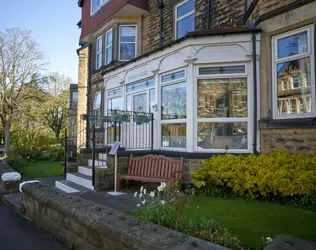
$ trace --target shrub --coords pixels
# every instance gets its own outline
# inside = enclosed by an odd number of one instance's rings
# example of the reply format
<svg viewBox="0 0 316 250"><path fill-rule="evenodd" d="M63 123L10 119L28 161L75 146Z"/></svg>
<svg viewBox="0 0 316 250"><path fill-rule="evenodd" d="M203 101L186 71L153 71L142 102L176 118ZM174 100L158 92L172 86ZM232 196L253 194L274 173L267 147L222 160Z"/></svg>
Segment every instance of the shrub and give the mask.
<svg viewBox="0 0 316 250"><path fill-rule="evenodd" d="M11 167L22 175L24 174L24 169L29 162L27 159L17 155L13 154L9 154L8 159L8 165L12 166Z"/></svg>
<svg viewBox="0 0 316 250"><path fill-rule="evenodd" d="M219 187L231 192L237 196L247 196L252 198L256 198L275 201L280 200L299 200L300 203L316 203L314 199L316 190L316 155L290 154L285 151L276 151L269 154L262 154L258 156L253 154L249 155L240 155L236 156L230 154L214 156L203 162L203 166L195 172L191 173L194 178L193 184L198 188L206 188L210 189Z"/></svg>
<svg viewBox="0 0 316 250"><path fill-rule="evenodd" d="M42 155L38 158L41 160L55 161L59 161L63 160L64 156L64 148L59 144L53 144L52 146L51 144L47 150L47 151L42 152Z"/></svg>

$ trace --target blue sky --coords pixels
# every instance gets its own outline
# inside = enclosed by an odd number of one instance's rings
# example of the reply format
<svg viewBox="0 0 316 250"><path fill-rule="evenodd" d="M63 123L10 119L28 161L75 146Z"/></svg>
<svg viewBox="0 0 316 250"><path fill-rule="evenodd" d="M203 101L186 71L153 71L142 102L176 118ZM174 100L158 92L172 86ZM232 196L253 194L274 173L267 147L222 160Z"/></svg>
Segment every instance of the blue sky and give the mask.
<svg viewBox="0 0 316 250"><path fill-rule="evenodd" d="M78 45L80 30L76 25L81 17L81 9L77 5L77 0L6 0L1 2L0 31L4 31L5 28L10 28L14 27L31 30L33 39L37 41L48 58L49 64L46 70L53 72L57 71L62 72L73 79L74 83L77 83L78 67L78 60L76 52Z"/></svg>

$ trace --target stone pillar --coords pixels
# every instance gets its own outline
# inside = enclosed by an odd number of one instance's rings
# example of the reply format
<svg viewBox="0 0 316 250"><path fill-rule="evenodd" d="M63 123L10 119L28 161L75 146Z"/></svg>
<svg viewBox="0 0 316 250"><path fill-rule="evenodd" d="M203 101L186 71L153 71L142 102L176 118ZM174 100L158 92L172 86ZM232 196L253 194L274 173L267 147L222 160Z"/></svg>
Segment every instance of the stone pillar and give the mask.
<svg viewBox="0 0 316 250"><path fill-rule="evenodd" d="M82 121L81 118L82 115L87 114L87 97L88 86L89 64L89 48L87 45L87 47L80 49L78 53L79 60L78 73L78 99L77 116L78 126L77 130L79 134L77 136L77 146L78 148L85 147L85 138L86 140L85 131L86 125L85 121Z"/></svg>

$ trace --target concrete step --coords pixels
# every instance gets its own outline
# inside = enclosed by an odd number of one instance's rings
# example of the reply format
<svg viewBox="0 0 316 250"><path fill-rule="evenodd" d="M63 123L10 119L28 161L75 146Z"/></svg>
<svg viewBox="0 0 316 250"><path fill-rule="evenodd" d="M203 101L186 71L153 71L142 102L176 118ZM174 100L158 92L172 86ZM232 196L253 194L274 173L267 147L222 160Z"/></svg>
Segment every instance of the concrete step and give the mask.
<svg viewBox="0 0 316 250"><path fill-rule="evenodd" d="M21 212L21 193L19 192L20 193L16 193L5 195L2 197L2 201L6 206L14 211L19 214L23 214Z"/></svg>
<svg viewBox="0 0 316 250"><path fill-rule="evenodd" d="M95 167L107 167L107 162L105 161L100 160L96 160L94 161L95 163ZM92 167L93 163L93 160L91 159L89 159L88 162L88 166Z"/></svg>
<svg viewBox="0 0 316 250"><path fill-rule="evenodd" d="M78 168L78 172L85 175L90 176L94 175L93 174L92 167L90 166L79 166ZM99 169L101 168L103 169L108 167L106 166L99 167L95 166L95 169Z"/></svg>
<svg viewBox="0 0 316 250"><path fill-rule="evenodd" d="M88 191L90 190L73 182L66 180L62 180L60 181L56 181L55 183L55 187L67 193L71 193L82 192Z"/></svg>
<svg viewBox="0 0 316 250"><path fill-rule="evenodd" d="M108 160L107 159L107 154L103 153L99 153L99 158L97 159L104 161Z"/></svg>
<svg viewBox="0 0 316 250"><path fill-rule="evenodd" d="M66 177L66 181L67 180L74 183L89 189L92 190L94 190L94 188L92 184L92 177L90 176L85 175L81 173L67 173Z"/></svg>

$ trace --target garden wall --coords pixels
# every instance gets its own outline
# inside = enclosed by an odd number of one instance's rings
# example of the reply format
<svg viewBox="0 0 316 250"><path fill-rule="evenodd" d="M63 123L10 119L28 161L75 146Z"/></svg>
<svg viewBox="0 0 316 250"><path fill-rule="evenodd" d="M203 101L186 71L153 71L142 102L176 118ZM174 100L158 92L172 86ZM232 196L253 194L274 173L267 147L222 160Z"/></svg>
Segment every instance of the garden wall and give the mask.
<svg viewBox="0 0 316 250"><path fill-rule="evenodd" d="M2 174L14 172L16 171L13 169L7 164L3 161L0 161L0 197L5 194L15 193L18 192L20 180L12 181L3 181L1 177L2 177Z"/></svg>
<svg viewBox="0 0 316 250"><path fill-rule="evenodd" d="M195 249L216 250L227 250L227 248L174 231L148 222L138 221L133 216L126 215L84 199L74 194L67 194L60 191L53 187L45 185L31 183L33 184L25 184L22 189L22 212L44 230L52 234L59 240L66 244L69 248L77 250L86 250L109 249L114 250L118 249L139 250L160 250L164 249L187 250Z"/></svg>

